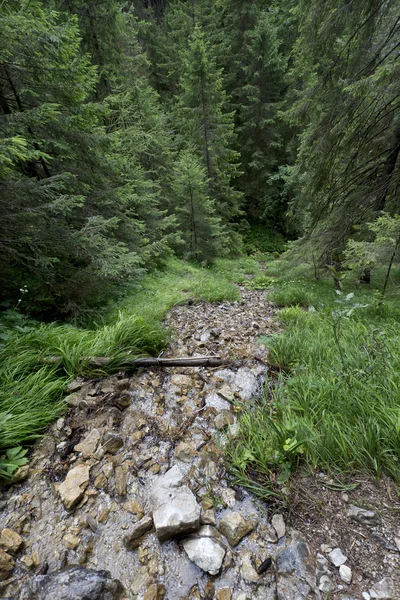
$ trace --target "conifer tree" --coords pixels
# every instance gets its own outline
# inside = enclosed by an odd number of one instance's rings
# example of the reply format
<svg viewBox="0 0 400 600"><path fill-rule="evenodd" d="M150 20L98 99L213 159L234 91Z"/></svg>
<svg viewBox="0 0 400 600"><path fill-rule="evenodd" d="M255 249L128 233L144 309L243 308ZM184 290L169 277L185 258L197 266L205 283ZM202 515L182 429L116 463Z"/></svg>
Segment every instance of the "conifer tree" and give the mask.
<svg viewBox="0 0 400 600"><path fill-rule="evenodd" d="M182 251L185 257L201 261L209 262L223 252L224 243L223 230L220 219L216 216L214 202L208 195L208 185L206 171L194 152L189 149L180 152L175 168L172 187L174 204L173 209L177 217L183 241Z"/></svg>
<svg viewBox="0 0 400 600"><path fill-rule="evenodd" d="M196 26L189 42L189 46L183 64L175 119L181 144L183 147L189 142L194 147L206 170L208 181L209 195L215 199L215 205L217 214L229 228L231 241L234 245L238 243L238 237L234 234L233 221L241 215L241 194L234 189L231 182L233 178L238 176L238 154L233 148L235 141L233 113L227 111L227 100L223 85L222 72L217 67L212 48L206 40L201 28Z"/></svg>

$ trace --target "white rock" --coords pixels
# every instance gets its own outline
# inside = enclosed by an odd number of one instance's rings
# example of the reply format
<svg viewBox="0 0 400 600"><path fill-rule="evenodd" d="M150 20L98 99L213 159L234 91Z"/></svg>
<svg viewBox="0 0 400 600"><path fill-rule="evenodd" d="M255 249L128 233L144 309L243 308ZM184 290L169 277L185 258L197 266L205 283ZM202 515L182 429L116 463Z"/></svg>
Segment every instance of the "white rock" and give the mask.
<svg viewBox="0 0 400 600"><path fill-rule="evenodd" d="M234 384L239 390L239 394L242 399L250 399L258 394L260 390L260 387L257 379L250 369L247 367L241 367L236 374Z"/></svg>
<svg viewBox="0 0 400 600"><path fill-rule="evenodd" d="M319 590L324 593L329 593L332 589L333 588L331 579L326 575L323 575L320 579L319 586Z"/></svg>
<svg viewBox="0 0 400 600"><path fill-rule="evenodd" d="M352 572L350 568L344 564L341 564L339 570L339 574L342 581L347 584L350 585L352 580Z"/></svg>
<svg viewBox="0 0 400 600"><path fill-rule="evenodd" d="M279 539L285 536L286 530L286 528L284 520L282 514L275 514L272 518L271 522L277 534L278 538Z"/></svg>
<svg viewBox="0 0 400 600"><path fill-rule="evenodd" d="M334 566L338 567L343 564L347 561L347 557L343 554L340 548L335 548L328 554L329 558Z"/></svg>
<svg viewBox="0 0 400 600"><path fill-rule="evenodd" d="M208 572L212 575L217 575L221 568L225 555L226 551L221 542L214 538L218 536L217 531L210 527L202 527L197 533L195 537L191 536L183 541L183 546L187 554L191 561L204 571ZM212 536L215 531L215 536L210 537L210 533Z"/></svg>
<svg viewBox="0 0 400 600"><path fill-rule="evenodd" d="M371 597L369 593L367 592L363 592L362 594L363 600L371 600Z"/></svg>
<svg viewBox="0 0 400 600"><path fill-rule="evenodd" d="M164 540L181 533L190 532L199 528L201 508L197 503L194 495L188 487L178 484L184 479L178 467L174 467L159 479L151 491L151 505L153 513L153 520L157 535L159 539Z"/></svg>
<svg viewBox="0 0 400 600"><path fill-rule="evenodd" d="M81 463L69 471L65 480L59 487L58 492L64 505L68 509L72 509L79 501L83 496L89 480L90 467Z"/></svg>
<svg viewBox="0 0 400 600"><path fill-rule="evenodd" d="M222 397L215 393L211 393L207 395L205 399L205 403L207 407L214 408L219 411L225 410L229 410L231 407L230 403L222 398Z"/></svg>
<svg viewBox="0 0 400 600"><path fill-rule="evenodd" d="M388 578L384 578L370 589L369 592L371 599L388 600L397 600L398 596L395 596L395 593L393 589L393 585L392 581Z"/></svg>

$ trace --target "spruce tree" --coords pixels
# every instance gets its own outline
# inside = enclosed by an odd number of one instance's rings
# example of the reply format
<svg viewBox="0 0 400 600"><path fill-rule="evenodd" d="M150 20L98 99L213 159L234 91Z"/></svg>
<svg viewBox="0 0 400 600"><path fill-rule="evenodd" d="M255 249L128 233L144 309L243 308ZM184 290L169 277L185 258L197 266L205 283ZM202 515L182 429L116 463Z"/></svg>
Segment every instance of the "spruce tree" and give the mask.
<svg viewBox="0 0 400 600"><path fill-rule="evenodd" d="M235 138L232 112L227 112L227 100L223 85L222 71L217 66L212 47L206 40L201 28L196 26L190 40L183 64L175 120L180 143L183 147L189 143L194 147L206 170L208 181L209 195L215 199L216 212L226 226L232 247L239 242L233 223L241 214L241 194L232 187L232 179L239 175L238 154L234 149Z"/></svg>
<svg viewBox="0 0 400 600"><path fill-rule="evenodd" d="M185 258L193 259L204 262L209 262L223 252L224 245L223 228L220 220L216 215L214 200L208 196L208 184L206 170L194 152L190 149L181 151L176 162L172 186L173 198L173 209L177 217L183 241L182 251Z"/></svg>

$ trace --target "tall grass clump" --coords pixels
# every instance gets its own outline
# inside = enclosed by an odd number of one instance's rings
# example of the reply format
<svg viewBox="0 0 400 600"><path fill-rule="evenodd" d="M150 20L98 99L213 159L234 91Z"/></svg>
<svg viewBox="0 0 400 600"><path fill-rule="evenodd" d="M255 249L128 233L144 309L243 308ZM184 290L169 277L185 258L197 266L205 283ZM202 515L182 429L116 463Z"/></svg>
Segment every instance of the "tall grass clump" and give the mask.
<svg viewBox="0 0 400 600"><path fill-rule="evenodd" d="M250 487L258 486L260 495L276 494L280 483L286 482L299 465L336 474L368 473L373 476L390 475L396 482L400 480L400 320L396 306L397 287L382 304L372 286L348 292L351 286L345 282L346 293L335 292L331 281L303 280L296 296L295 282L283 278L274 289L274 298L280 298L286 306L278 312L277 317L283 332L264 340L269 348L269 361L281 375L272 377L266 399L245 411L240 421L240 437L229 450L232 470L238 481Z"/></svg>

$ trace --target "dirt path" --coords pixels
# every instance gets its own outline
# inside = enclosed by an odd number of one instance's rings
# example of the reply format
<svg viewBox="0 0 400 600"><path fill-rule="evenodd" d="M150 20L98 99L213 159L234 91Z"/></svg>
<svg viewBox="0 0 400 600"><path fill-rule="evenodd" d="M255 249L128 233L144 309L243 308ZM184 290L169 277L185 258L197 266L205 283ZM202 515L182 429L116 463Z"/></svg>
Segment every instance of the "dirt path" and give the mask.
<svg viewBox="0 0 400 600"><path fill-rule="evenodd" d="M339 598L350 598L335 568L324 555L317 565L315 548L311 553L302 536L288 528L280 515L274 517L273 528L267 506L240 489L230 486L222 449L237 428L235 404L253 402L261 395L266 373L267 351L258 338L278 332L265 292L241 289L242 302L175 306L168 315L165 323L175 332L166 356L193 356L215 354L237 361L233 367L216 369L199 368L143 371L128 377L124 373L97 381L78 381L70 386L70 413L58 420L44 440L36 447L27 479L5 491L1 504L0 529L5 528L0 539L6 552L0 553L0 597L25 599L66 598L161 600L191 599L244 600L303 600L320 598L319 580L324 573ZM63 571L58 571L74 564L84 568ZM122 583L122 593L114 579Z"/></svg>

